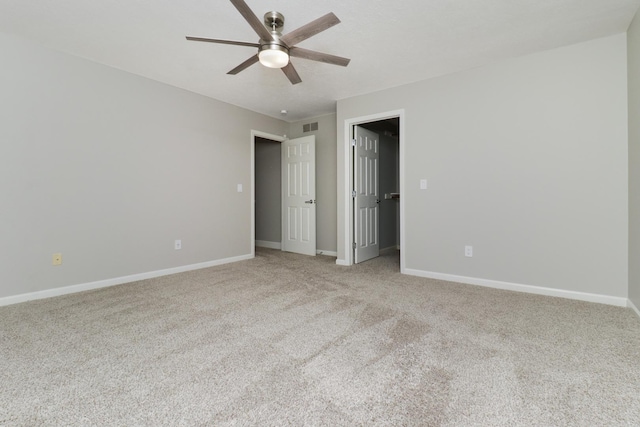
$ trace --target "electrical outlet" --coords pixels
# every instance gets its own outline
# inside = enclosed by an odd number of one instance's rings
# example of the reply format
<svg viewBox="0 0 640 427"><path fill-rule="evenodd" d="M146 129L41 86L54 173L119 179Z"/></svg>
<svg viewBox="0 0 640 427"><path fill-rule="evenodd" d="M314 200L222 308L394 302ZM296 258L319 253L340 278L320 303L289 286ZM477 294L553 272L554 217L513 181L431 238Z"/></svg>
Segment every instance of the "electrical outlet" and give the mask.
<svg viewBox="0 0 640 427"><path fill-rule="evenodd" d="M471 246L465 246L465 256L468 257L473 257L473 247Z"/></svg>
<svg viewBox="0 0 640 427"><path fill-rule="evenodd" d="M54 253L52 257L52 265L57 266L62 265L62 254L60 253Z"/></svg>
<svg viewBox="0 0 640 427"><path fill-rule="evenodd" d="M180 250L181 248L181 240L175 240L174 245L175 250Z"/></svg>

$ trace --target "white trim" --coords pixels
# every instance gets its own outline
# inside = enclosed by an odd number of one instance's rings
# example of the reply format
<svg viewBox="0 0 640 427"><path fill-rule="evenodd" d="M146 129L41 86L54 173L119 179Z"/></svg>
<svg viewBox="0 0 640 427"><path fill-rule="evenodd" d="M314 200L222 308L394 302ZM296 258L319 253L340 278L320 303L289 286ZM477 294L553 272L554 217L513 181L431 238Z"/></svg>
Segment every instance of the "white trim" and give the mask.
<svg viewBox="0 0 640 427"><path fill-rule="evenodd" d="M250 145L250 185L251 191L250 214L251 218L250 231L250 254L255 257L255 248L256 244L255 237L255 138L260 137L280 142L286 141L286 136L281 136L267 133L255 130L251 130Z"/></svg>
<svg viewBox="0 0 640 427"><path fill-rule="evenodd" d="M280 242L275 242L256 240L255 242L255 246L258 247L281 250L282 246ZM318 249L316 251L316 255L323 255L328 256L337 257L337 251L330 251Z"/></svg>
<svg viewBox="0 0 640 427"><path fill-rule="evenodd" d="M261 247L280 250L282 245L281 246L281 242L276 242L259 240L255 240L255 246L257 247Z"/></svg>
<svg viewBox="0 0 640 427"><path fill-rule="evenodd" d="M188 265L138 274L74 285L6 297L0 298L0 306L10 305L29 301L59 296L123 284L143 280L174 274L189 271L201 269L245 260L254 258L254 254L249 254L228 258Z"/></svg>
<svg viewBox="0 0 640 427"><path fill-rule="evenodd" d="M381 255L388 252L391 252L399 250L399 246L397 245L392 245L394 246L390 246L383 249L380 249L379 252Z"/></svg>
<svg viewBox="0 0 640 427"><path fill-rule="evenodd" d="M403 193L405 188L405 138L406 134L405 129L405 109L391 111L353 118L345 119L344 124L344 151L343 155L345 160L344 165L344 188L339 191L338 198L341 192L344 199L344 231L344 238L343 242L345 253L345 259L341 260L336 260L336 264L349 266L353 264L352 242L353 230L353 220L352 216L353 208L351 194L352 183L351 132L351 126L359 124L383 120L391 118L399 118L399 164L400 174L399 191L401 195L400 200L400 271L404 274L406 251L404 247L405 243L405 202L406 198Z"/></svg>
<svg viewBox="0 0 640 427"><path fill-rule="evenodd" d="M640 311L635 305L630 298L629 300L628 298L628 307L635 311L636 315L637 314L639 318L640 316Z"/></svg>
<svg viewBox="0 0 640 427"><path fill-rule="evenodd" d="M565 290L520 284L491 280L461 276L410 269L405 269L404 273L409 275L434 279L486 287L506 290L527 293L584 301L604 304L623 307L627 306L627 298Z"/></svg>
<svg viewBox="0 0 640 427"><path fill-rule="evenodd" d="M400 262L400 270L401 274L405 274L406 266L406 253L407 253L405 245L406 240L405 227L406 221L405 214L406 210L405 208L406 194L405 177L406 173L405 166L405 122L406 122L404 109L398 111L399 123L399 176L400 208L400 234L399 238Z"/></svg>
<svg viewBox="0 0 640 427"><path fill-rule="evenodd" d="M322 250L318 249L316 252L317 255L323 255L328 256L337 257L337 253L336 251L332 251Z"/></svg>
<svg viewBox="0 0 640 427"><path fill-rule="evenodd" d="M344 210L342 213L344 221L343 239L344 251L344 255L345 259L336 259L336 264L344 266L351 266L352 248L351 242L352 238L351 221L352 199L351 194L352 176L351 169L352 165L351 152L351 137L351 124L350 120L344 120L344 150L343 154L344 162L344 187L338 190L337 197L344 197ZM338 215L342 214L338 211Z"/></svg>

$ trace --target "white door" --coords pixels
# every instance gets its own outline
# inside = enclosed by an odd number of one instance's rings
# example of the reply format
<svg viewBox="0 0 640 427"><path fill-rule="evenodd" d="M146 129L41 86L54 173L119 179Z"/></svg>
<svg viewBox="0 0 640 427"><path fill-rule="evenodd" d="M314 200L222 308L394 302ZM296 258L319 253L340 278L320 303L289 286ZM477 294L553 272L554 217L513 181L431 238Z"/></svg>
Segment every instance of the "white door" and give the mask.
<svg viewBox="0 0 640 427"><path fill-rule="evenodd" d="M292 252L316 256L316 199L315 176L315 136L308 136L282 142L282 186L283 190L282 229L282 250Z"/></svg>
<svg viewBox="0 0 640 427"><path fill-rule="evenodd" d="M379 156L379 139L377 134L356 125L354 132L355 141L354 154L354 207L355 211L354 218L355 241L354 262L359 263L379 256L379 187L378 178Z"/></svg>

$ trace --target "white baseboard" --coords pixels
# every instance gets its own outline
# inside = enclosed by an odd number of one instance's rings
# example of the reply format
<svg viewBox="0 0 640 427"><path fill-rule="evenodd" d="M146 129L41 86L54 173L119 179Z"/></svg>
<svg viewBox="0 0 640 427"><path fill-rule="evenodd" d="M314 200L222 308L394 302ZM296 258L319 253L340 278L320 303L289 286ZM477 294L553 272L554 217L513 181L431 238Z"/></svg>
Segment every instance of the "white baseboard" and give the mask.
<svg viewBox="0 0 640 427"><path fill-rule="evenodd" d="M340 259L336 259L336 265L345 266L350 266L351 264L346 260Z"/></svg>
<svg viewBox="0 0 640 427"><path fill-rule="evenodd" d="M65 295L90 290L113 286L142 280L210 267L251 259L253 255L249 254L235 257L194 264L172 268L137 274L87 283L28 293L12 296L0 298L0 306L10 305L35 300Z"/></svg>
<svg viewBox="0 0 640 427"><path fill-rule="evenodd" d="M333 251L322 250L318 250L315 252L319 255L321 255L337 257L337 252Z"/></svg>
<svg viewBox="0 0 640 427"><path fill-rule="evenodd" d="M273 242L269 241L255 240L255 246L260 247L268 248L272 249L276 249L280 250L281 248L281 242Z"/></svg>
<svg viewBox="0 0 640 427"><path fill-rule="evenodd" d="M281 242L273 242L269 241L255 240L255 247L260 247L274 249L281 250L282 248ZM337 252L333 251L322 250L318 249L315 254L320 255L333 256L337 257Z"/></svg>
<svg viewBox="0 0 640 427"><path fill-rule="evenodd" d="M632 299L628 299L628 307L629 307L634 310L636 314L640 317L640 311L631 300Z"/></svg>
<svg viewBox="0 0 640 427"><path fill-rule="evenodd" d="M627 306L628 302L627 298L565 290L512 283L483 279L439 273L410 269L405 269L404 274L434 279L461 283L506 290L542 295L565 298L570 299L604 304L623 307Z"/></svg>
<svg viewBox="0 0 640 427"><path fill-rule="evenodd" d="M392 246L382 249L379 250L379 254L381 254L381 255L386 253L395 251L399 250L399 247L395 245L393 246Z"/></svg>

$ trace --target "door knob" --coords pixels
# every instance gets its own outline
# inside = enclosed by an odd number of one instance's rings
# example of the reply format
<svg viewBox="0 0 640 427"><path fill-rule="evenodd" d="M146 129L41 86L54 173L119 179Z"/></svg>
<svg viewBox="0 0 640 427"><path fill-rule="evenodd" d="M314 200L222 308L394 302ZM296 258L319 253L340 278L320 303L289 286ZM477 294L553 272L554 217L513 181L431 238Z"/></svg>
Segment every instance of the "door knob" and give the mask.
<svg viewBox="0 0 640 427"><path fill-rule="evenodd" d="M313 200L309 200L304 202L306 203L304 204L313 204L317 201Z"/></svg>

